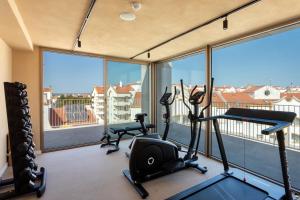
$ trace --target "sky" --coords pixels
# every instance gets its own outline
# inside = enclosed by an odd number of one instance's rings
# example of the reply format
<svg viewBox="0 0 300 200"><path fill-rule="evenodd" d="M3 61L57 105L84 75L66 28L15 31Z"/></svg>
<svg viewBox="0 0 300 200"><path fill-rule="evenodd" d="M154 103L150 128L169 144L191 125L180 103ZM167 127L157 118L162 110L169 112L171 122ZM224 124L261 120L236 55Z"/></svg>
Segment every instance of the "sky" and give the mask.
<svg viewBox="0 0 300 200"><path fill-rule="evenodd" d="M212 58L213 75L215 79L215 86L229 85L239 87L251 84L262 85L290 86L291 84L300 86L300 28L249 41L217 49L213 49ZM44 52L44 87L52 87L56 93L76 93L91 92L94 86L103 85L103 60L99 58L83 56L49 52ZM203 52L183 59L172 62L172 83L179 83L179 79L184 79L184 83L193 85L198 84L203 84L205 80L205 56ZM120 80L124 84L136 82L141 79L141 65L115 62L108 62L108 80L110 85L119 84Z"/></svg>

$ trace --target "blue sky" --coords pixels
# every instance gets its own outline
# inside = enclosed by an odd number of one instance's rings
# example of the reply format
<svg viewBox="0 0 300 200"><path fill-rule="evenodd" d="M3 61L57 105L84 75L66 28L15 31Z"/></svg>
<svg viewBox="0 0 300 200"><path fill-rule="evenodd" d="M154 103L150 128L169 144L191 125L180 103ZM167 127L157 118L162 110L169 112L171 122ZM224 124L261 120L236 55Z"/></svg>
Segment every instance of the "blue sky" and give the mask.
<svg viewBox="0 0 300 200"><path fill-rule="evenodd" d="M216 86L226 85L241 86L245 86L249 84L263 85L268 84L281 86L300 85L300 28L285 32L266 37L237 44L225 48L213 49L213 74ZM79 56L49 52L44 52L44 87L51 86L55 92L91 92L92 88L97 85L103 85L103 59L83 56ZM173 83L178 83L182 77L186 84L200 84L204 83L205 77L205 57L203 53L180 60L173 61L172 80ZM121 81L125 84L135 82L139 80L141 75L141 71L140 65L113 62L109 62L108 67L108 74L109 84L117 84Z"/></svg>

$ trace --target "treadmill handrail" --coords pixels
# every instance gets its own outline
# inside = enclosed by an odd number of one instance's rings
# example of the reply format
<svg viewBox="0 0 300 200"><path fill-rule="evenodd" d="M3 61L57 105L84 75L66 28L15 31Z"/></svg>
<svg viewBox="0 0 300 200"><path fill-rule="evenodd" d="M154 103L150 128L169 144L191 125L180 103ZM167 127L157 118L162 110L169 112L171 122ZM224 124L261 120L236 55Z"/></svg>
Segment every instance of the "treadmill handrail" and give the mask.
<svg viewBox="0 0 300 200"><path fill-rule="evenodd" d="M282 121L274 120L269 120L258 118L244 117L233 115L218 115L220 116L207 117L203 118L199 118L196 120L200 122L213 120L216 119L226 119L240 121L267 125L271 125L272 127L267 128L261 131L262 134L267 135L280 131L287 127L291 125L291 123Z"/></svg>

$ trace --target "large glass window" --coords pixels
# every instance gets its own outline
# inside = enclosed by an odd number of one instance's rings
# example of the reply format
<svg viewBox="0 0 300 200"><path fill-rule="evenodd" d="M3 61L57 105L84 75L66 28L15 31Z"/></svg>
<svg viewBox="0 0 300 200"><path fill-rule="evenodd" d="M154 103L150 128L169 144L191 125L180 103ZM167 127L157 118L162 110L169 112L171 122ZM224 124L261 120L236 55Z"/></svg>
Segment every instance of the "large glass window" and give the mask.
<svg viewBox="0 0 300 200"><path fill-rule="evenodd" d="M109 61L107 67L107 100L107 121L109 126L118 127L118 126L123 127L129 126L133 123L135 123L135 114L143 112L148 114L147 122L149 122L149 104L150 95L149 84L149 71L147 65L134 64L121 62L117 62Z"/></svg>
<svg viewBox="0 0 300 200"><path fill-rule="evenodd" d="M98 115L101 111L101 101L99 100L103 94L103 85L104 81L103 70L103 60L100 58L47 51L43 51L43 118L44 150L54 150L82 145L93 144L99 142L104 131L104 124L103 117Z"/></svg>
<svg viewBox="0 0 300 200"><path fill-rule="evenodd" d="M157 65L157 122L158 132L162 134L164 133L165 126L164 122L163 115L166 111L164 107L160 105L159 100L163 94L166 87L174 94L174 88L176 85L177 95L174 102L171 107L171 123L168 138L182 144L187 145L189 144L191 134L189 118L187 117L188 113L188 109L184 105L182 101L182 96L181 91L180 80L183 79L186 99L188 103L188 97L191 90L195 85L198 85L198 89L204 89L202 88L205 83L205 58L204 53L199 53L194 55L170 62L161 63ZM203 126L203 129L201 137L200 150L203 151L204 147L205 135Z"/></svg>
<svg viewBox="0 0 300 200"><path fill-rule="evenodd" d="M214 48L212 55L212 69L215 80L212 114L216 115L224 113L229 107L238 107L297 112L297 118L294 124L285 130L286 134L286 142L290 173L293 187L300 188L300 145L299 141L300 129L299 125L300 101L300 80L299 78L300 70L299 66L300 60L299 54L300 50L300 28L296 29L274 34L270 36L243 42L229 46ZM261 134L261 130L267 127L253 124L220 120L220 126L225 146L229 161L234 164L278 181L282 181L280 163L276 138L274 135L267 136ZM215 136L213 132L212 143L212 156L220 157Z"/></svg>

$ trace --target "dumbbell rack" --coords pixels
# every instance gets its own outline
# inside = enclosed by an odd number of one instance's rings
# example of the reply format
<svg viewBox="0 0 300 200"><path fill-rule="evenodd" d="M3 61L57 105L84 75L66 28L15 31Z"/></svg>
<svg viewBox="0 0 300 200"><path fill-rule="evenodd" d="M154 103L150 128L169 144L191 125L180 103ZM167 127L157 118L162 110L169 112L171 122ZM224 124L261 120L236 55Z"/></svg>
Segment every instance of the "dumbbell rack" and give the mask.
<svg viewBox="0 0 300 200"><path fill-rule="evenodd" d="M12 83L5 82L4 85L6 102L7 114L9 133L10 147L12 159L13 178L5 180L0 180L0 190L14 185L14 189L0 193L0 200L10 198L29 193L36 192L38 198L42 196L46 187L46 175L45 168L41 167L40 170L34 160L35 158L34 148L35 146L33 141L32 126L30 118L27 94L26 89L26 85L18 82Z"/></svg>

